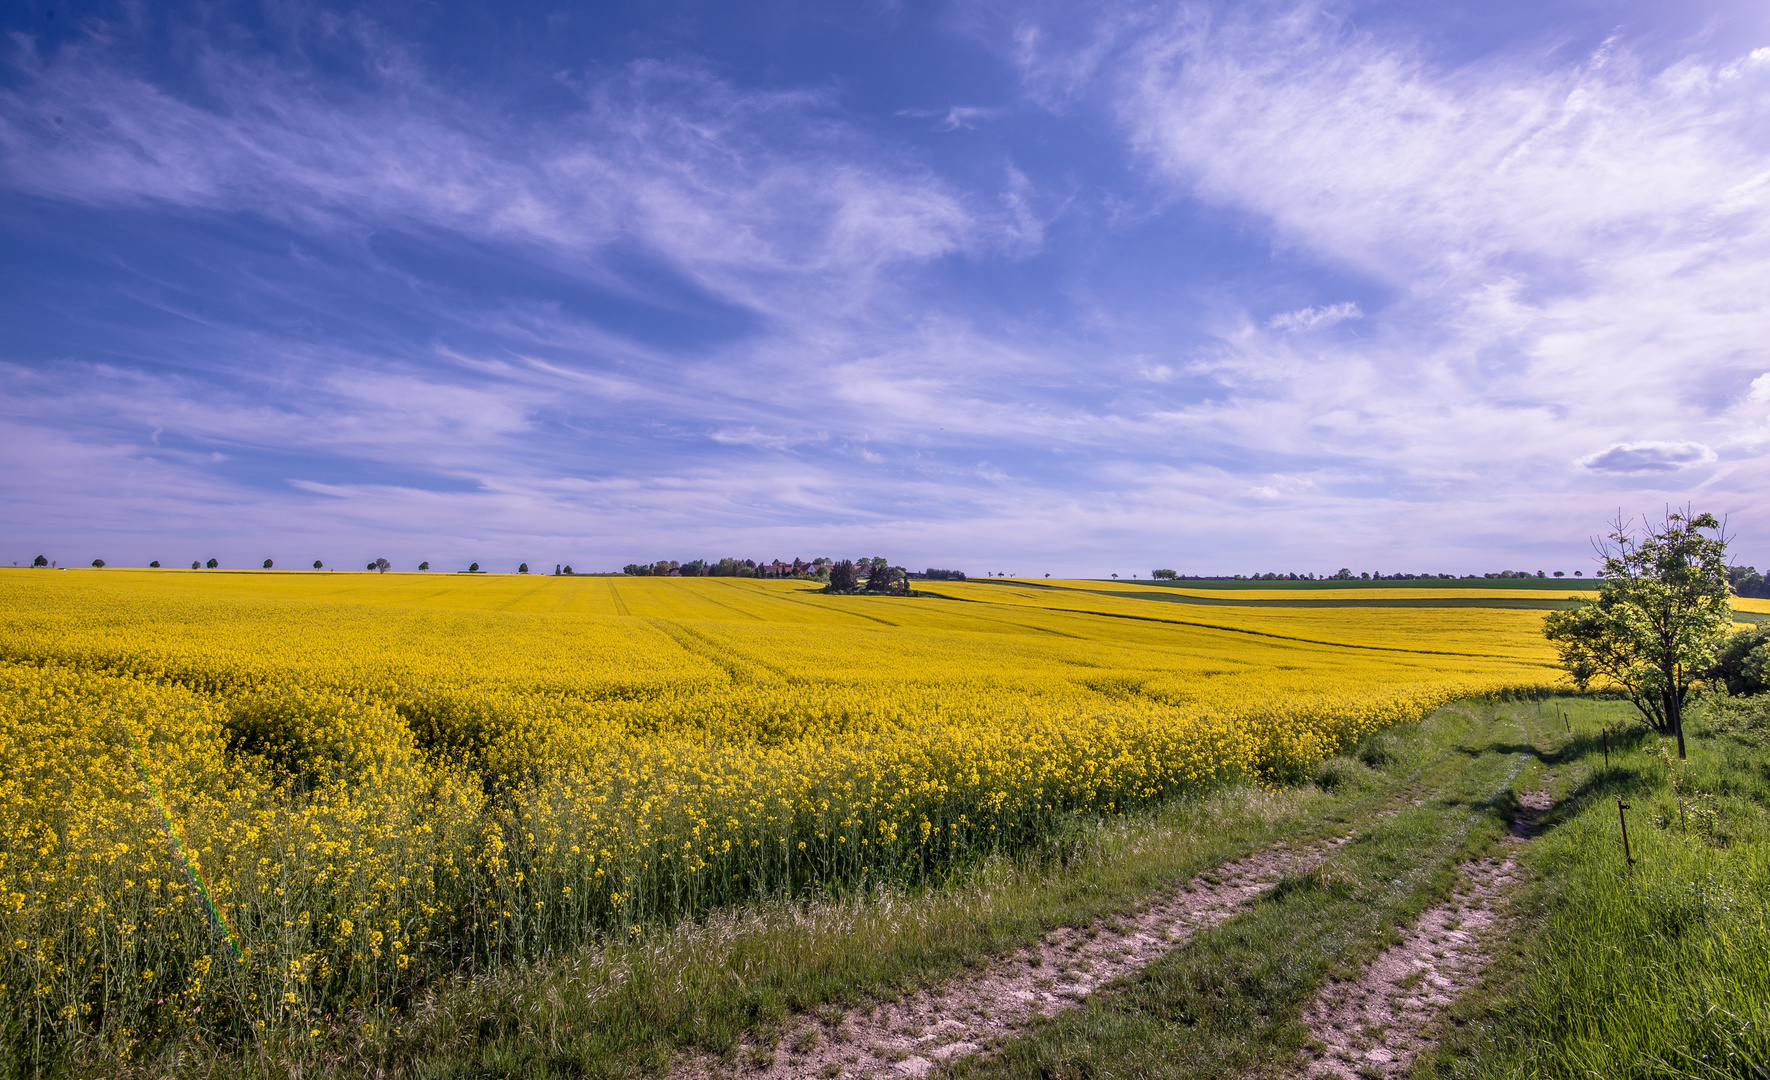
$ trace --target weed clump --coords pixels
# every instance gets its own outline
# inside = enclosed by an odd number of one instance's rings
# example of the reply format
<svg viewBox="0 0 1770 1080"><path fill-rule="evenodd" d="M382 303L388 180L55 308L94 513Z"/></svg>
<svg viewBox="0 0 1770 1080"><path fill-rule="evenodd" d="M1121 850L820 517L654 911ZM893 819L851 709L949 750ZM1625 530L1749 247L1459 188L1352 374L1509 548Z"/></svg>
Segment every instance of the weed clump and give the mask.
<svg viewBox="0 0 1770 1080"><path fill-rule="evenodd" d="M1708 697L1702 726L1707 733L1753 747L1770 746L1770 693L1747 696L1728 696L1723 693Z"/></svg>
<svg viewBox="0 0 1770 1080"><path fill-rule="evenodd" d="M1361 741L1354 754L1355 758L1364 765L1372 769L1380 769L1394 763L1397 759L1397 739L1393 733L1385 731L1371 734Z"/></svg>
<svg viewBox="0 0 1770 1080"><path fill-rule="evenodd" d="M1333 792L1347 785L1360 786L1370 779L1371 769L1356 758L1338 756L1322 760L1315 768L1313 782L1324 791Z"/></svg>

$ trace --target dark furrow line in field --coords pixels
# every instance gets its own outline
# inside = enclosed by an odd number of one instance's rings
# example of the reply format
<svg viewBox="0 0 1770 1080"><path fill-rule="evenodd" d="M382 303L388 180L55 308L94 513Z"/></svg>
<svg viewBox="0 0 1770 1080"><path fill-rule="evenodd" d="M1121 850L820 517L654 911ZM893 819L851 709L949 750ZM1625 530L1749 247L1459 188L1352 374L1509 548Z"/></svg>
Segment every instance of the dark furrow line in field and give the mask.
<svg viewBox="0 0 1770 1080"><path fill-rule="evenodd" d="M728 676L735 685L756 685L766 681L757 679L758 673L765 673L782 683L790 684L797 681L778 665L741 654L731 654L726 651L729 647L685 625L679 620L660 617L646 617L687 652L702 658L726 671Z"/></svg>
<svg viewBox="0 0 1770 1080"><path fill-rule="evenodd" d="M840 607L819 605L788 595L782 594L780 598L791 602L805 605L821 611L836 611L874 622L893 627L898 627L898 624L885 619L855 611L848 611Z"/></svg>
<svg viewBox="0 0 1770 1080"><path fill-rule="evenodd" d="M726 608L754 621L765 622L769 621L761 616L710 596L703 595L698 598L714 604ZM721 579L713 579L717 581Z"/></svg>
<svg viewBox="0 0 1770 1080"><path fill-rule="evenodd" d="M1002 606L1027 606L1050 612L1092 616L1203 628L1258 637L1338 648L1399 653L1410 655L1421 655L1489 658L1487 653L1418 649L1325 641L1197 621L1082 609L1053 608L1040 605L997 605ZM968 598L950 597L940 593L929 593L939 598L963 600ZM996 604L991 601L974 601L970 602Z"/></svg>
<svg viewBox="0 0 1770 1080"><path fill-rule="evenodd" d="M509 611L536 593L548 587L546 578L542 577L539 582L532 587L518 595L495 607L487 610Z"/></svg>

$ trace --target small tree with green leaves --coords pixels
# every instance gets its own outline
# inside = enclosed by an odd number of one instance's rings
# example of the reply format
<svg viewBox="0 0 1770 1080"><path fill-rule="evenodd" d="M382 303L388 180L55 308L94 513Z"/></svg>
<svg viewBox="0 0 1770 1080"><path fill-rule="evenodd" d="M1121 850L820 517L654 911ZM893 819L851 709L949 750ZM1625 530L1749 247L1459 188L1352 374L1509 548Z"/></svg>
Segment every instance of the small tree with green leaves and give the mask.
<svg viewBox="0 0 1770 1080"><path fill-rule="evenodd" d="M49 564L49 560L44 555L38 555L33 562L33 566L38 567L47 567Z"/></svg>
<svg viewBox="0 0 1770 1080"><path fill-rule="evenodd" d="M219 564L217 558L211 558L206 562L206 567L212 569L217 568Z"/></svg>
<svg viewBox="0 0 1770 1080"><path fill-rule="evenodd" d="M426 561L422 561L417 568L421 571L428 571L430 564Z"/></svg>
<svg viewBox="0 0 1770 1080"><path fill-rule="evenodd" d="M272 559L266 559L263 561L262 568L266 570L272 569L274 564Z"/></svg>
<svg viewBox="0 0 1770 1080"><path fill-rule="evenodd" d="M473 562L468 569L468 573L476 573L480 572L480 566L477 562Z"/></svg>
<svg viewBox="0 0 1770 1080"><path fill-rule="evenodd" d="M106 565L104 559L94 559L91 564L93 568L102 568Z"/></svg>
<svg viewBox="0 0 1770 1080"><path fill-rule="evenodd" d="M319 570L323 568L323 561L316 559L311 566L315 570Z"/></svg>
<svg viewBox="0 0 1770 1080"><path fill-rule="evenodd" d="M1725 684L1726 692L1733 695L1758 695L1770 690L1770 626L1760 625L1741 630L1728 636L1718 653L1715 665L1709 673L1710 680Z"/></svg>
<svg viewBox="0 0 1770 1080"><path fill-rule="evenodd" d="M1726 558L1728 538L1714 515L1686 511L1668 513L1660 526L1644 520L1644 534L1638 537L1620 515L1605 538L1595 542L1603 567L1599 595L1571 610L1552 613L1545 622L1545 634L1556 646L1562 664L1582 690L1596 685L1615 688L1624 694L1658 733L1676 736L1680 758L1687 756L1681 714L1692 685L1713 668L1732 621Z"/></svg>
<svg viewBox="0 0 1770 1080"><path fill-rule="evenodd" d="M529 573L528 563L524 562L520 564L517 572L520 574L525 574Z"/></svg>
<svg viewBox="0 0 1770 1080"><path fill-rule="evenodd" d="M149 568L160 568L161 564L157 559L149 563Z"/></svg>

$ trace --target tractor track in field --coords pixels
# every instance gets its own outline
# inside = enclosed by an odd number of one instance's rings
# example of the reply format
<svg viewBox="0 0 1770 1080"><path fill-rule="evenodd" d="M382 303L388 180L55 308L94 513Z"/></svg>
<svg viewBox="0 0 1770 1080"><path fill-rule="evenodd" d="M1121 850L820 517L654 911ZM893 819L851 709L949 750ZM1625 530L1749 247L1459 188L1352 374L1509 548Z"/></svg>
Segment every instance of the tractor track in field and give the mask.
<svg viewBox="0 0 1770 1080"><path fill-rule="evenodd" d="M1312 1036L1305 1076L1343 1080L1379 1080L1406 1075L1414 1060L1433 1043L1435 1029L1452 1003L1480 979L1491 961L1493 938L1504 929L1499 909L1517 881L1516 853L1535 833L1537 824L1553 802L1545 788L1521 796L1524 812L1515 819L1497 854L1465 863L1453 897L1423 912L1398 944L1382 952L1357 979L1331 984L1305 1011L1302 1018Z"/></svg>
<svg viewBox="0 0 1770 1080"><path fill-rule="evenodd" d="M686 1078L740 1077L746 1080L786 1080L790 1078L891 1078L924 1076L943 1062L987 1052L1034 1021L1074 1007L1108 984L1139 971L1200 932L1225 922L1290 875L1307 872L1350 838L1348 834L1299 846L1283 842L1198 875L1170 893L1130 911L1099 919L1085 928L1060 927L1035 944L934 987L825 1018L803 1018L771 1045L743 1044L735 1063L705 1057L685 1064L676 1075Z"/></svg>

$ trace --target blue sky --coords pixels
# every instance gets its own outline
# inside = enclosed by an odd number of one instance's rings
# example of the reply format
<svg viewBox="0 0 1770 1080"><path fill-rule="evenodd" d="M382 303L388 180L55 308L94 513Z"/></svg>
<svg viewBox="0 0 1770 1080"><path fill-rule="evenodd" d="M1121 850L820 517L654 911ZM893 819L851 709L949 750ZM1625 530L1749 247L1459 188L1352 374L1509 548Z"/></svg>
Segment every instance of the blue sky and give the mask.
<svg viewBox="0 0 1770 1080"><path fill-rule="evenodd" d="M636 559L888 555L901 563L1032 574L1584 568L1606 517L1687 502L1730 516L1742 561L1770 565L1770 8L1760 3L1137 4L654 3L626 5L75 5L18 0L0 15L0 558L86 564L311 562L612 568Z"/></svg>

